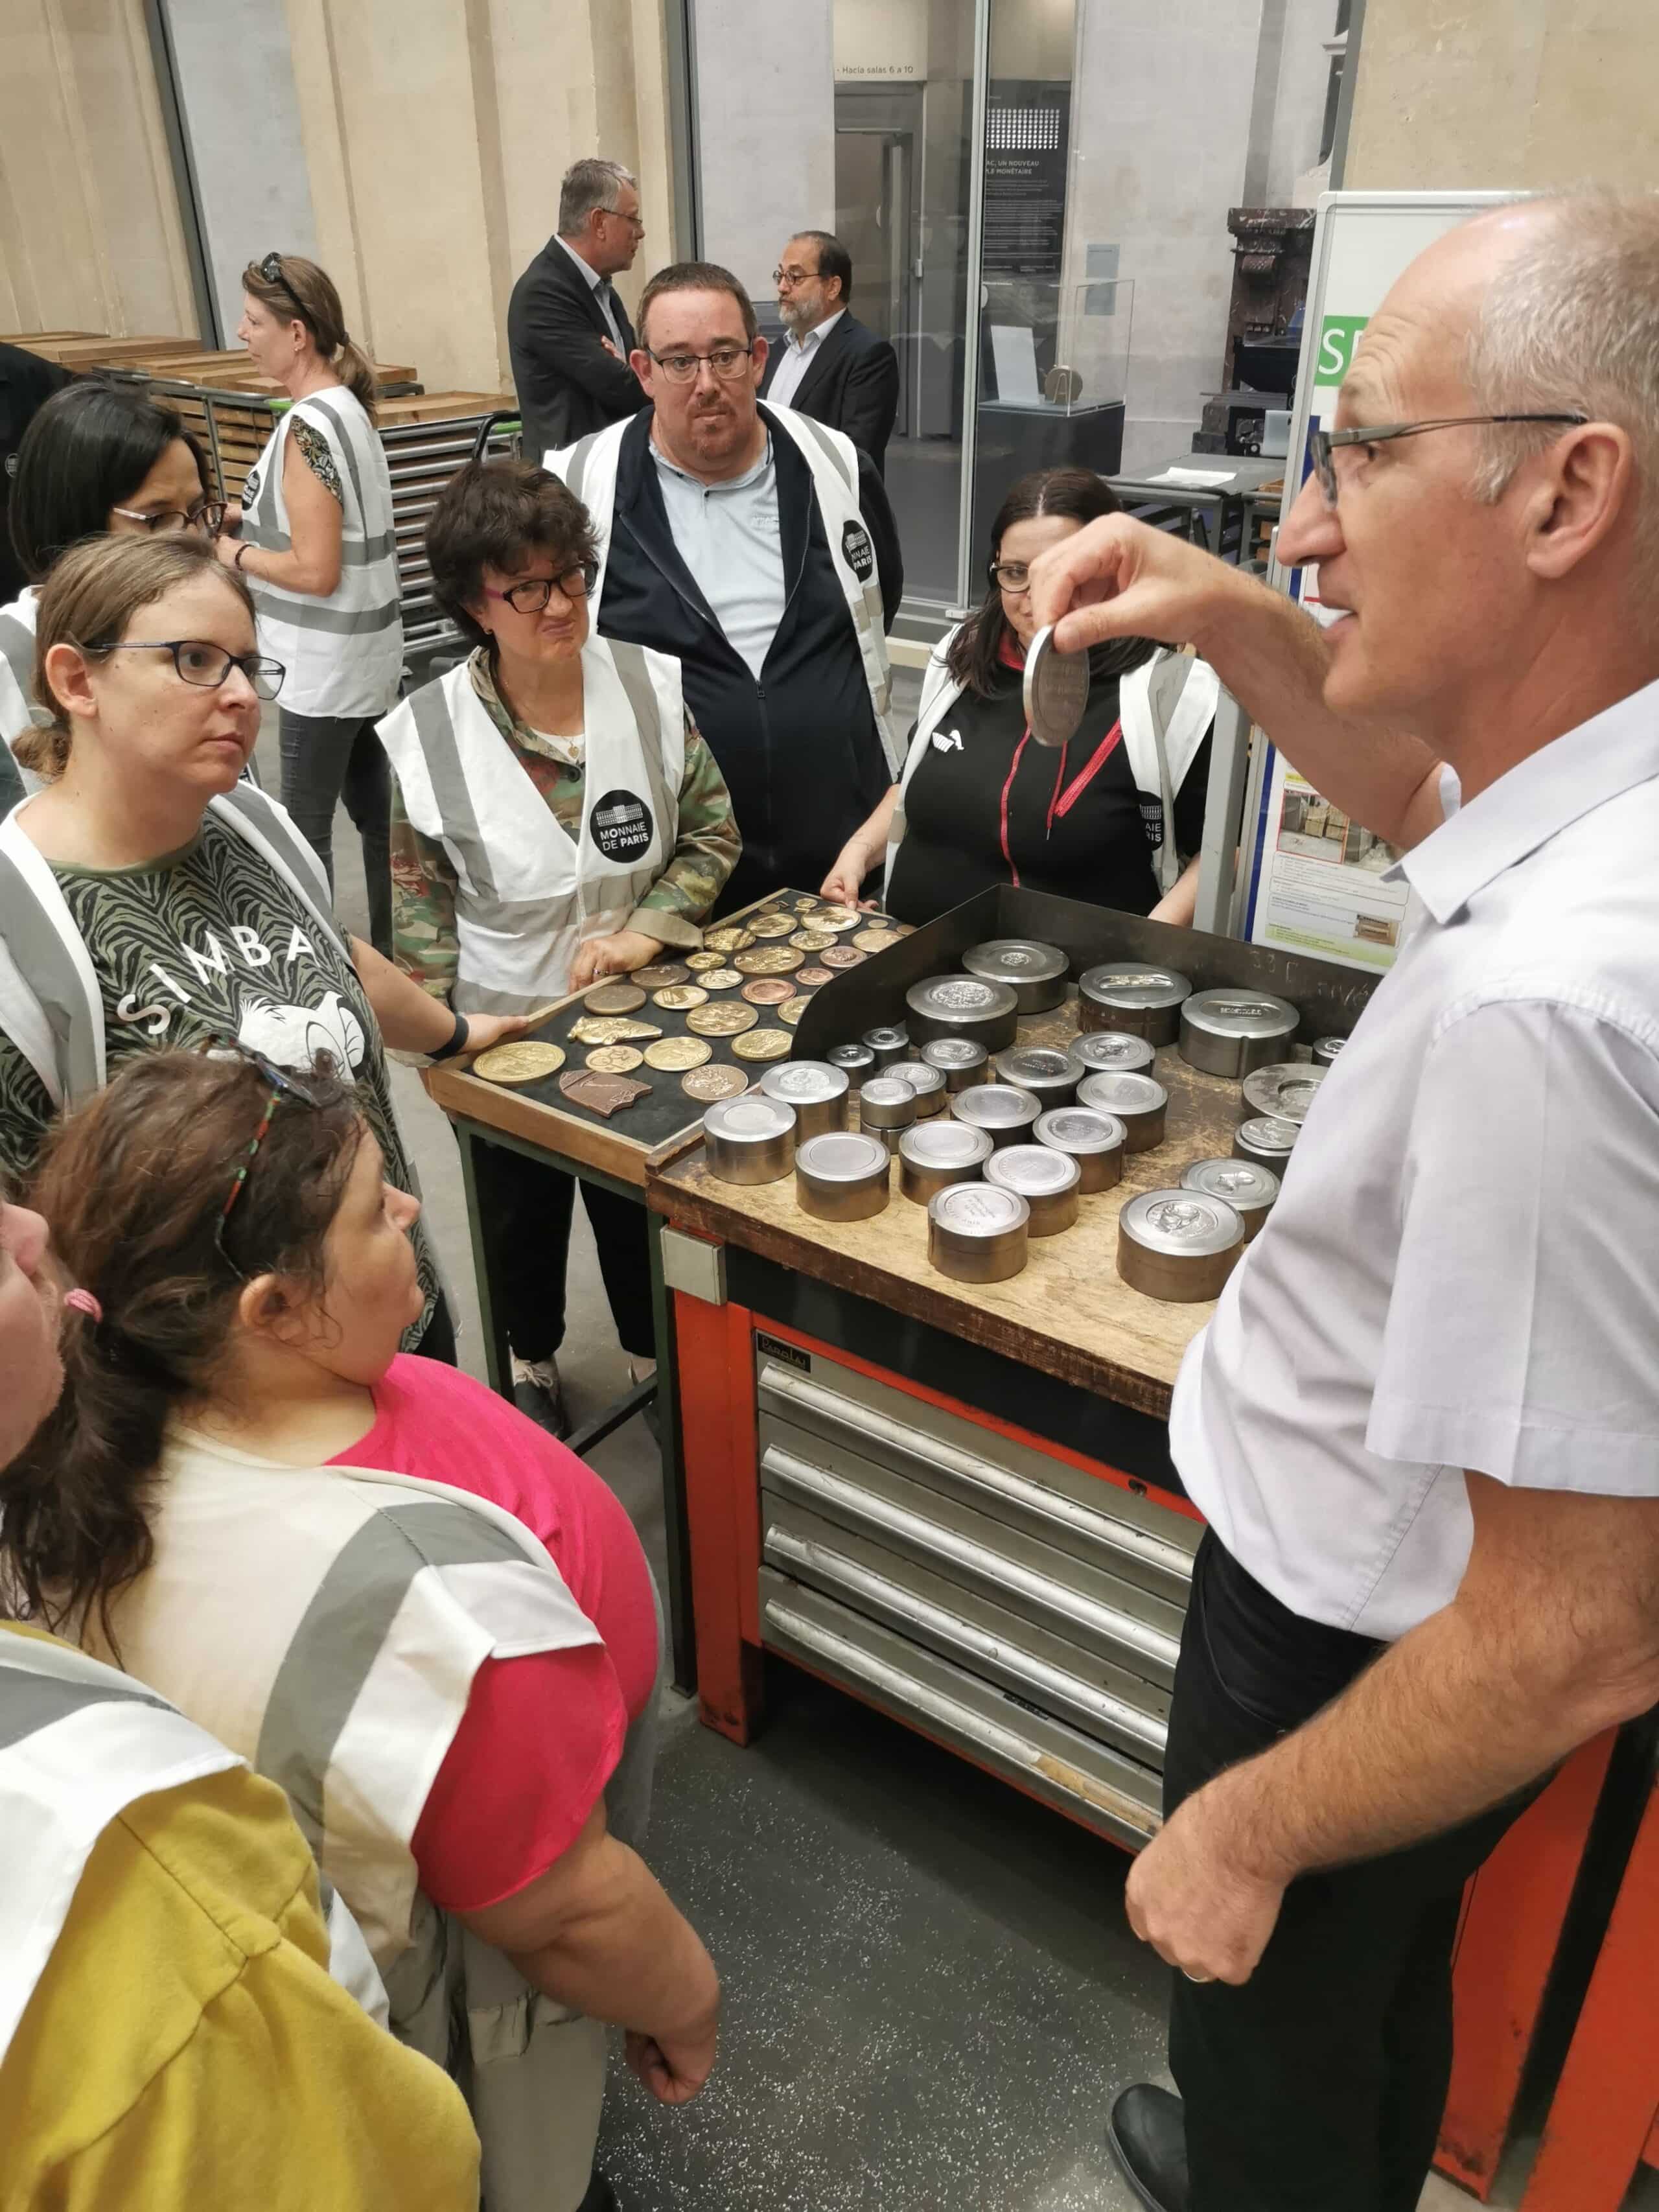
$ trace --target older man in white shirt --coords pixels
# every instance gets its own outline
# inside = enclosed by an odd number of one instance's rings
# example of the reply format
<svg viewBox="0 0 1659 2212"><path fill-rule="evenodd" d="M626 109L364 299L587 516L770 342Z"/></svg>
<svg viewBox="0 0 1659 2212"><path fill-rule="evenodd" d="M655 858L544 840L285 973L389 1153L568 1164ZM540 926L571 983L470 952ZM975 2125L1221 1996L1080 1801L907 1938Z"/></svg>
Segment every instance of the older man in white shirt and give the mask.
<svg viewBox="0 0 1659 2212"><path fill-rule="evenodd" d="M1066 650L1125 633L1190 641L1318 789L1400 848L1417 918L1310 1115L1279 1205L1182 1368L1170 1424L1174 1462L1206 1521L1169 1729L1165 1826L1130 1873L1131 1922L1176 1968L1170 2057L1182 2098L1140 2084L1117 2100L1111 2140L1141 2202L1158 2212L1413 2212L1431 2155L1450 2063L1449 1966L1461 1887L1554 1761L1659 1699L1659 198L1519 202L1454 231L1411 266L1370 324L1279 549L1281 561L1319 563L1321 599L1343 617L1323 634L1285 599L1160 534L1116 517L1073 538L1033 571L1036 608Z"/></svg>

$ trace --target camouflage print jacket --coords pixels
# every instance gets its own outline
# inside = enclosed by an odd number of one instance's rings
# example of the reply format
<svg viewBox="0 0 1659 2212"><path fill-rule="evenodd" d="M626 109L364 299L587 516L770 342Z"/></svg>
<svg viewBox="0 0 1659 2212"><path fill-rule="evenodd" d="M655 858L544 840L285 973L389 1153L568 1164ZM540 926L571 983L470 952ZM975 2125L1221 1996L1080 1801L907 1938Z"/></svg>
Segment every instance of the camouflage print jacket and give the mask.
<svg viewBox="0 0 1659 2212"><path fill-rule="evenodd" d="M688 715L676 848L669 862L624 926L682 950L695 950L702 942L701 926L740 856L741 844L726 785L711 752ZM442 844L423 835L409 821L394 779L392 815L392 865L395 957L399 966L433 996L447 1000L455 979L459 953L455 915L458 878ZM477 695L561 825L574 839L580 832L585 788L581 741L545 737L519 722L495 688L484 647L472 654L468 668Z"/></svg>

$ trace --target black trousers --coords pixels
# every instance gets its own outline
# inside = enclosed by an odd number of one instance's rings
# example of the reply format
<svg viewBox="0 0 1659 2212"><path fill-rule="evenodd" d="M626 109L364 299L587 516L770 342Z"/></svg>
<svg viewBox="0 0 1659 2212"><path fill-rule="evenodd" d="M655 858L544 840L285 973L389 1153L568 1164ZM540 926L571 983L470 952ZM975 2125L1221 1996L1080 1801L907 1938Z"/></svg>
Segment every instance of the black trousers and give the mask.
<svg viewBox="0 0 1659 2212"><path fill-rule="evenodd" d="M282 803L324 865L332 890L334 884L332 840L336 806L343 799L362 841L371 942L386 958L392 955L390 854L391 772L388 757L375 732L375 718L310 718L283 709L279 712Z"/></svg>
<svg viewBox="0 0 1659 2212"><path fill-rule="evenodd" d="M1193 2212L1416 2212L1445 2102L1451 2062L1451 1957L1463 1887L1536 1791L1536 1788L1460 1827L1406 1850L1293 1882L1260 1966L1242 1988L1174 1978L1169 2057L1185 2106ZM1295 1615L1254 1581L1208 1531L1200 1544L1176 1679L1165 1772L1165 1814L1228 1765L1267 1748L1345 1689L1383 1647Z"/></svg>
<svg viewBox="0 0 1659 2212"><path fill-rule="evenodd" d="M498 1146L475 1142L472 1153L477 1191L487 1242L494 1256L498 1320L505 1328L513 1350L522 1360L539 1360L557 1352L565 1334L568 1255L577 1178L544 1163ZM643 1204L582 1182L582 1196L593 1232L607 1297L623 1349L637 1358L655 1356L646 1211Z"/></svg>

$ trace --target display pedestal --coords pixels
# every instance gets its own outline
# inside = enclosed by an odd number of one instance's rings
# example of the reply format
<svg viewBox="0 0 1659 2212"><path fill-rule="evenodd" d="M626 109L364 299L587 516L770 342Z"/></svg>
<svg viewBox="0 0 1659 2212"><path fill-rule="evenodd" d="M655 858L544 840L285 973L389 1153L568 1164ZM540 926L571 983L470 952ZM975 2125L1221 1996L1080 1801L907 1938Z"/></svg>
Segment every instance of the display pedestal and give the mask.
<svg viewBox="0 0 1659 2212"><path fill-rule="evenodd" d="M991 555L990 527L1006 494L1018 479L1034 470L1081 465L1105 477L1114 475L1121 466L1126 408L1121 401L1066 409L1048 404L985 401L978 406L973 550L975 564Z"/></svg>

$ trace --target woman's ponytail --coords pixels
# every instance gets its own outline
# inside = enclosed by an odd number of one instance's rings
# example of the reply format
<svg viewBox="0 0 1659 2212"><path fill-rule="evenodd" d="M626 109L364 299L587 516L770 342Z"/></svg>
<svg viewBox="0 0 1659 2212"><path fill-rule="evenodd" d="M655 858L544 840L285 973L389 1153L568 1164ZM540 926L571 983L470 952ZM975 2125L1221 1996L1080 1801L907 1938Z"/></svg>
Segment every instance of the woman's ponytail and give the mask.
<svg viewBox="0 0 1659 2212"><path fill-rule="evenodd" d="M379 385L368 356L348 337L341 343L334 357L333 364L343 383L356 397L369 416L371 422L374 421Z"/></svg>

